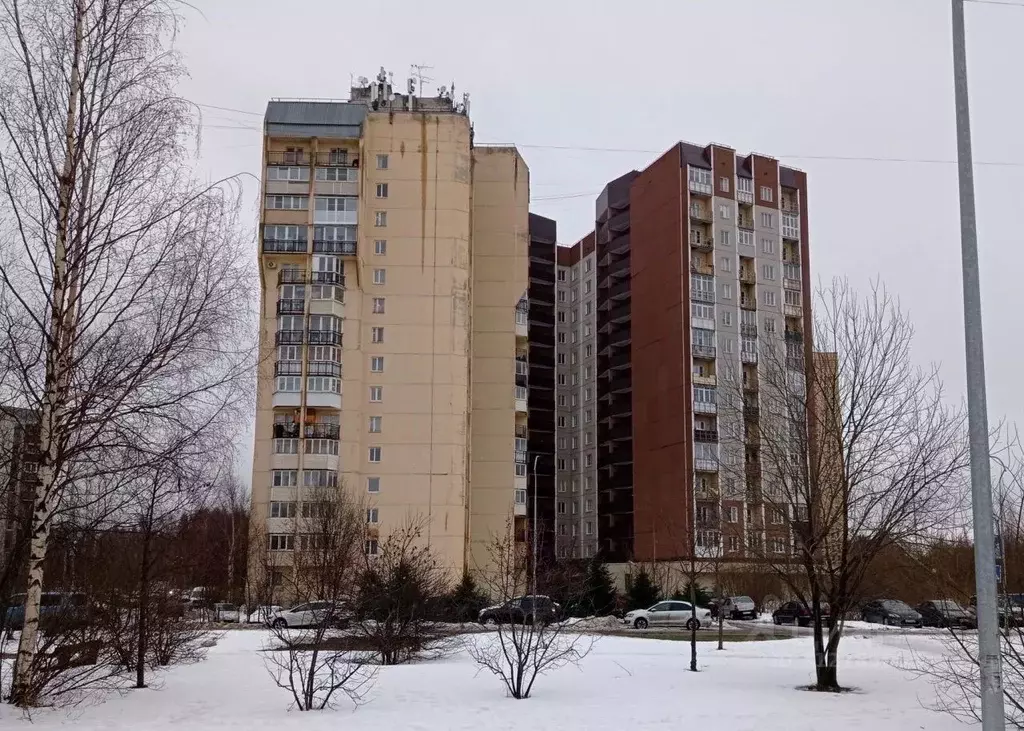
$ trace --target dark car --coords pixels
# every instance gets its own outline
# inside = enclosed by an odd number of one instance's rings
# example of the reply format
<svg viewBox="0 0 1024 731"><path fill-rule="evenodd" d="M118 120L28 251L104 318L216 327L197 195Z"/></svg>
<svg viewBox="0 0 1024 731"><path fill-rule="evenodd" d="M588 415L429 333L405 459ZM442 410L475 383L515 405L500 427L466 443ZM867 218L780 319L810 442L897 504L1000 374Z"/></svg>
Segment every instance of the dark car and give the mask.
<svg viewBox="0 0 1024 731"><path fill-rule="evenodd" d="M889 599L880 599L869 602L862 607L861 615L864 622L877 623L893 626L921 627L923 622L922 615L902 601Z"/></svg>
<svg viewBox="0 0 1024 731"><path fill-rule="evenodd" d="M80 593L44 592L41 597L40 604L40 623L44 625L49 622L60 621L82 618L87 610L88 602L86 596ZM12 597L6 602L5 627L9 630L22 630L24 623L24 610L25 594L20 594Z"/></svg>
<svg viewBox="0 0 1024 731"><path fill-rule="evenodd" d="M796 624L802 627L806 627L812 625L812 611L800 601L790 601L781 605L772 615L773 621L775 625L790 624ZM828 626L831 622L829 605L821 603L819 608L823 626Z"/></svg>
<svg viewBox="0 0 1024 731"><path fill-rule="evenodd" d="M921 614L924 626L944 628L955 627L967 629L976 628L976 620L974 616L956 602L952 600L929 600L919 605L916 610Z"/></svg>
<svg viewBox="0 0 1024 731"><path fill-rule="evenodd" d="M540 595L530 595L512 599L503 604L485 608L478 614L478 621L482 624L527 623L541 622L547 624L559 620L560 606L548 597Z"/></svg>

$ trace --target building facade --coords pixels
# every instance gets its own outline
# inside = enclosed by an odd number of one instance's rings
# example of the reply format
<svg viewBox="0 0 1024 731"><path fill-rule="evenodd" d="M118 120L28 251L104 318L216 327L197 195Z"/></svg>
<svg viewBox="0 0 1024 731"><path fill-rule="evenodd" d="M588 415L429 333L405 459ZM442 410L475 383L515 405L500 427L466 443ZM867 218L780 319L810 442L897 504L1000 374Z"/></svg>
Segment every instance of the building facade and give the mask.
<svg viewBox="0 0 1024 731"><path fill-rule="evenodd" d="M265 114L263 199L260 224L259 268L262 286L259 377L253 474L253 515L266 526L271 562L286 571L293 551L302 549L305 507L320 489L347 489L367 504L366 552L373 555L387 532L412 520L421 525L423 538L455 572L488 564L488 544L514 521L517 489L525 489L525 474L517 459L517 435L527 426L527 393L516 384L517 354L528 348L526 324L517 305L527 291L529 171L515 148L474 146L467 97L459 104L443 91L437 98L396 93L384 71L375 79L353 87L349 102L271 101Z"/></svg>
<svg viewBox="0 0 1024 731"><path fill-rule="evenodd" d="M559 254L558 292L557 461L559 555L587 557L598 553L609 562L678 560L696 554L740 562L769 548L784 553L793 550L787 522L765 508L765 482L757 438L760 403L758 380L765 353L780 354L793 379L802 380L810 354L809 250L806 175L759 154L742 156L726 146L679 143L645 169L610 181L597 199L594 233Z"/></svg>

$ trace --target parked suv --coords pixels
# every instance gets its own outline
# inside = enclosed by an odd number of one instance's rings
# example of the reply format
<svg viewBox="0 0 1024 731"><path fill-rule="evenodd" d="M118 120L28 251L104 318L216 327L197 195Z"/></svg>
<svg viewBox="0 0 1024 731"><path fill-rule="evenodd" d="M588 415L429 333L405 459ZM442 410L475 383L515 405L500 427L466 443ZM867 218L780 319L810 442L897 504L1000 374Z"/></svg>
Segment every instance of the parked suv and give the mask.
<svg viewBox="0 0 1024 731"><path fill-rule="evenodd" d="M69 619L78 619L83 617L88 603L86 596L82 593L44 592L41 597L40 606L40 622L45 623L49 621ZM24 610L25 594L11 596L6 605L5 627L10 630L22 630L24 623Z"/></svg>
<svg viewBox="0 0 1024 731"><path fill-rule="evenodd" d="M757 611L755 602L749 596L733 596L727 598L723 604L722 609L725 618L737 620L744 619L757 619Z"/></svg>
<svg viewBox="0 0 1024 731"><path fill-rule="evenodd" d="M967 629L976 628L976 618L955 601L946 599L947 600L930 600L923 603L916 608L923 618L924 626L944 628L949 627L957 627Z"/></svg>
<svg viewBox="0 0 1024 731"><path fill-rule="evenodd" d="M481 610L478 616L478 620L481 624L528 623L540 622L546 624L557 621L560 613L560 605L552 601L550 597L541 595L529 595L512 599L500 605L491 606Z"/></svg>

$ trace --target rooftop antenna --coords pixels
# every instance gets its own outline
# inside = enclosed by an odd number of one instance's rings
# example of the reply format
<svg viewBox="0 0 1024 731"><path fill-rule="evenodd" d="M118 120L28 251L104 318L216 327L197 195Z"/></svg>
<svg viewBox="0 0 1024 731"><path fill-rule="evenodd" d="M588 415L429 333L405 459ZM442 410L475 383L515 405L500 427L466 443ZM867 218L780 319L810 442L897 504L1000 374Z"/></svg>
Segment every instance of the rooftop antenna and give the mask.
<svg viewBox="0 0 1024 731"><path fill-rule="evenodd" d="M419 64L410 64L410 76L417 81L418 86L417 95L418 96L422 97L423 89L424 84L434 81L423 72L434 69L432 66Z"/></svg>

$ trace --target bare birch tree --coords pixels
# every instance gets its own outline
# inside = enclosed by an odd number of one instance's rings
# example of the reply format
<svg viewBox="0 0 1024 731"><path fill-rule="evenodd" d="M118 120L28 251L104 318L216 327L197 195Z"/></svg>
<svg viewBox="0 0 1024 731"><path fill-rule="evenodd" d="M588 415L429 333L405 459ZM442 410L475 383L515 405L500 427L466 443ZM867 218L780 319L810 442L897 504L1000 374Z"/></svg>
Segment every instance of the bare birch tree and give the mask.
<svg viewBox="0 0 1024 731"><path fill-rule="evenodd" d="M3 399L40 413L39 477L31 520L25 624L16 661L13 702L28 704L48 535L54 514L83 485L137 463L120 457L148 432L191 428L240 401L242 376L250 374L252 322L247 270L237 230L235 197L225 187L196 184L190 173L187 146L197 133L191 105L175 95L174 87L184 70L171 44L177 24L176 0L0 0L0 243L0 285L4 307L0 314Z"/></svg>
<svg viewBox="0 0 1024 731"><path fill-rule="evenodd" d="M787 322L783 343L763 336L756 369L747 366L726 387L718 410L742 425L747 449L732 465L726 460L721 469L745 487L750 523L746 527L747 554L776 573L813 616L816 690L839 691L838 652L844 616L858 605L863 578L880 552L893 545L909 545L955 521L963 496L963 470L967 459L962 410L947 406L937 368L919 369L912 360L913 326L897 301L879 284L862 298L843 280L817 292L814 313L814 354L805 344L806 334ZM823 628L820 609L827 602L833 621Z"/></svg>

